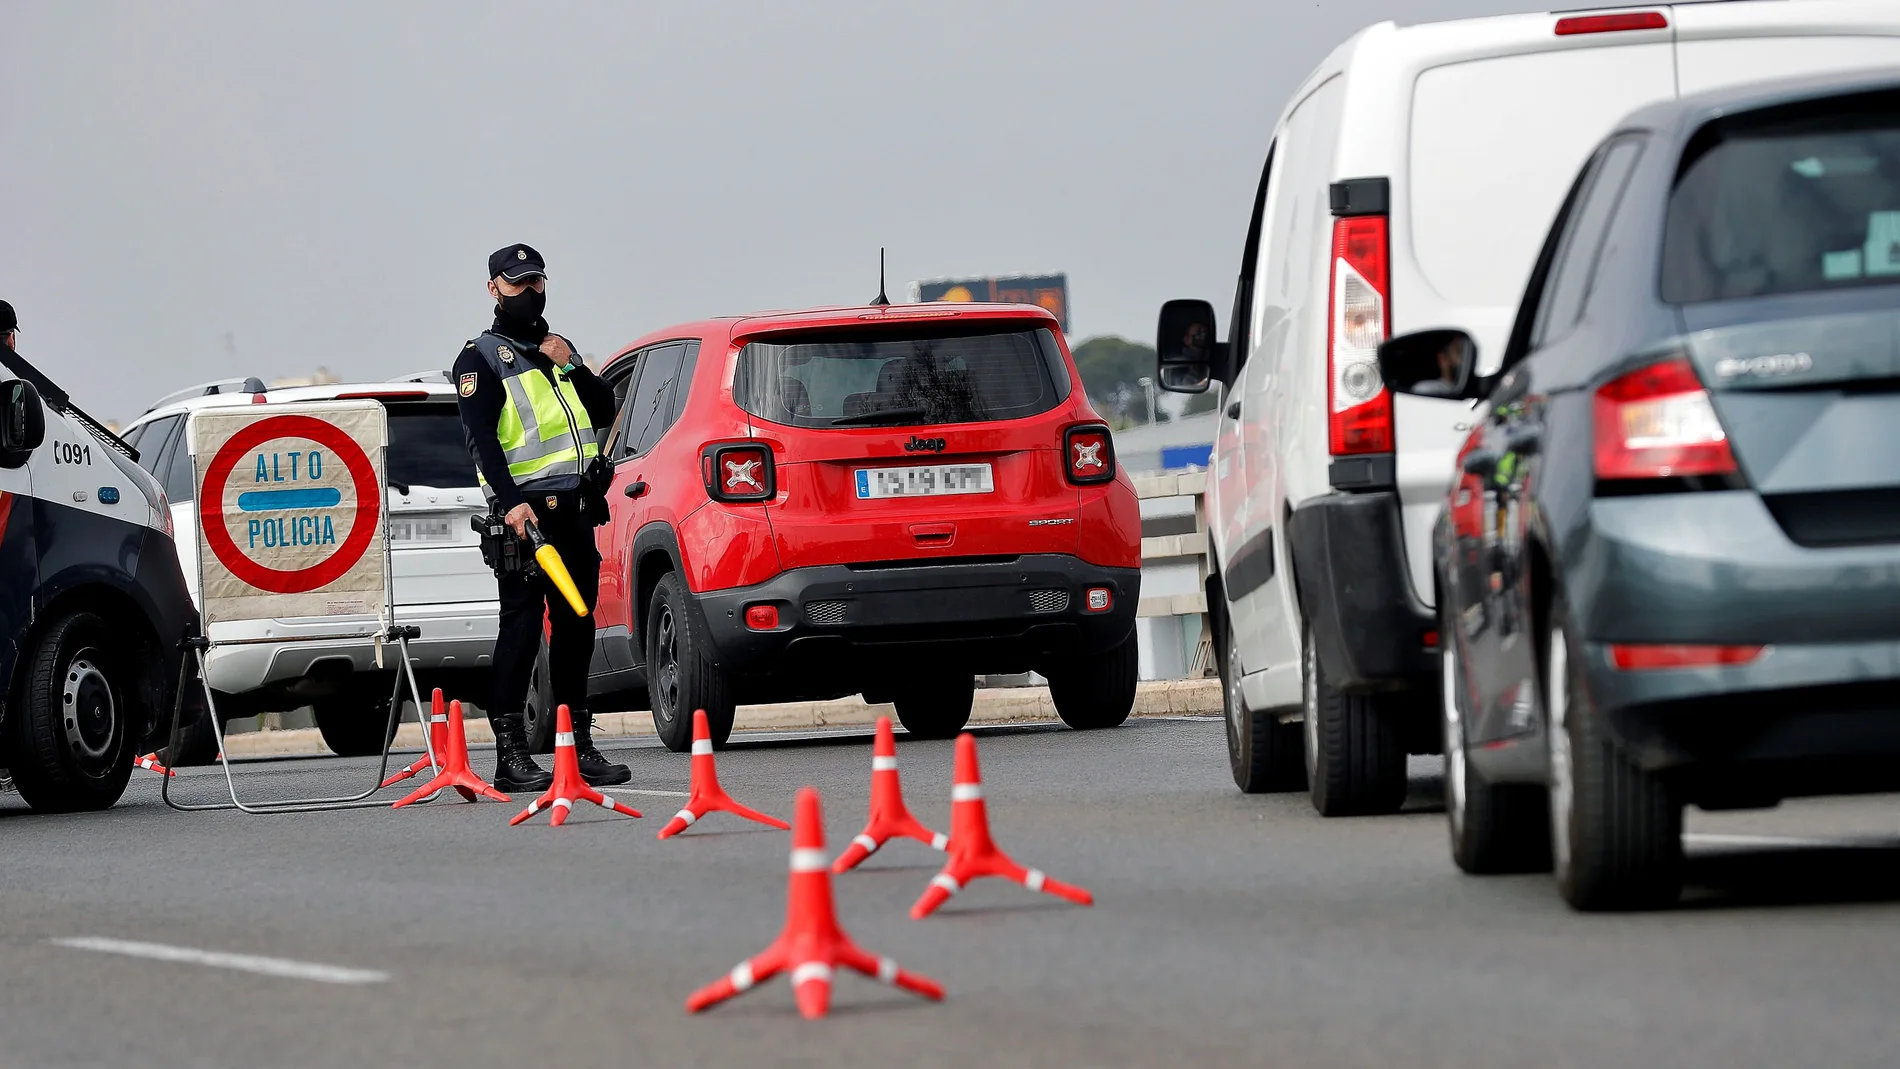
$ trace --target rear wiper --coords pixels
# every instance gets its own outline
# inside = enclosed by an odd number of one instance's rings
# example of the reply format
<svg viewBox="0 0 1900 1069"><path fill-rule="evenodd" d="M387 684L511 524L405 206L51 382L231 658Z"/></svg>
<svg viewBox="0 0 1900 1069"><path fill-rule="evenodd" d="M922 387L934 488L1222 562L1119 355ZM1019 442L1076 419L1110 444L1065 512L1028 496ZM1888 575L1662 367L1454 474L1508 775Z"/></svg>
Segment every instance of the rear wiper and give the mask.
<svg viewBox="0 0 1900 1069"><path fill-rule="evenodd" d="M887 420L905 420L923 418L926 414L925 410L919 407L904 407L878 410L830 420L831 426L842 426L866 424L873 424Z"/></svg>

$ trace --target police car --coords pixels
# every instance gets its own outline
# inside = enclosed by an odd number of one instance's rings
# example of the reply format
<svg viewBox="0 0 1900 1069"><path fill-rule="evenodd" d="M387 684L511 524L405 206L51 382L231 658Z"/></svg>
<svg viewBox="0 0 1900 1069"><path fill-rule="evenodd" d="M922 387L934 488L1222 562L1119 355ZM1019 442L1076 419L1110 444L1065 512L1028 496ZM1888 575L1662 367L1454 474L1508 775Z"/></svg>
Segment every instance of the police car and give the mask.
<svg viewBox="0 0 1900 1069"><path fill-rule="evenodd" d="M198 601L197 520L192 460L185 435L189 414L209 408L258 405L289 407L314 401L376 399L388 412L390 443L387 461L389 532L397 623L420 627L422 637L409 645L420 686L485 705L499 614L495 580L483 560L469 517L487 510L461 430L454 389L438 371L391 382L325 385L268 390L257 378L201 384L168 396L128 426L124 437L139 449L141 465L164 486L177 536L177 554L194 602ZM396 666L393 648L385 647L381 668L373 639L308 640L298 636L333 632L350 617L217 624L216 640L243 639L242 645L220 645L208 653L207 672L222 720L310 707L326 744L339 755L380 753ZM214 757L216 744L196 693L188 691L183 742L173 764L201 763Z"/></svg>
<svg viewBox="0 0 1900 1069"><path fill-rule="evenodd" d="M172 521L159 485L136 463L136 453L72 404L64 391L16 353L0 345L0 750L15 789L37 811L107 809L122 795L142 743L168 728L177 687L181 642L196 622L173 543Z"/></svg>

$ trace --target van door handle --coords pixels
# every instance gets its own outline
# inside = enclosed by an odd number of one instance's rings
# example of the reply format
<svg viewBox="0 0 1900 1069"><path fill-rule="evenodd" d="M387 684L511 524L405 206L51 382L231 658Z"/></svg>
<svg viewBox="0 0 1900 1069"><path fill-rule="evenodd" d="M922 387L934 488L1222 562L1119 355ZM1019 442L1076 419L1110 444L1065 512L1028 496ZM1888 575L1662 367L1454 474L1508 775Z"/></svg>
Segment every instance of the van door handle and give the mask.
<svg viewBox="0 0 1900 1069"><path fill-rule="evenodd" d="M637 480L627 485L623 492L626 497L630 499L635 499L645 495L648 491L648 484L643 481Z"/></svg>
<svg viewBox="0 0 1900 1069"><path fill-rule="evenodd" d="M1241 401L1236 399L1227 406L1225 412L1226 418L1233 420L1238 420L1241 412Z"/></svg>

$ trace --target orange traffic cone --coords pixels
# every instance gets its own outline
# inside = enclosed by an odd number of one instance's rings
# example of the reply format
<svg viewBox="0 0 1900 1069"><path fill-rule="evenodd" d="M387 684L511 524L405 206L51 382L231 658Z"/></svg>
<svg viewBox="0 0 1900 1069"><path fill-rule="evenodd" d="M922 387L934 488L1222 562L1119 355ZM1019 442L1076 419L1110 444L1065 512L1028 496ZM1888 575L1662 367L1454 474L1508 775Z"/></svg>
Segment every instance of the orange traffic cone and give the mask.
<svg viewBox="0 0 1900 1069"><path fill-rule="evenodd" d="M585 782L579 770L570 710L565 704L557 707L556 737L553 779L549 790L510 821L510 826L517 825L547 808L555 809L550 826L562 826L576 801L584 801L632 817L641 817L641 813L623 804L608 798Z"/></svg>
<svg viewBox="0 0 1900 1069"><path fill-rule="evenodd" d="M448 718L444 708L444 698L441 688L434 688L432 695L432 702L429 728L433 753L440 756L447 750ZM425 769L440 771L434 764L431 753L426 750L424 754L413 763L388 777L379 785L379 789L389 787L400 781L413 777Z"/></svg>
<svg viewBox="0 0 1900 1069"><path fill-rule="evenodd" d="M790 865L787 919L779 937L763 952L737 966L726 976L694 992L685 1003L689 1012L696 1013L738 995L789 968L799 1011L808 1019L820 1018L828 1012L833 974L840 965L934 1001L943 999L943 989L934 980L901 970L891 958L874 956L858 948L838 923L828 871L818 791L806 786L797 793Z"/></svg>
<svg viewBox="0 0 1900 1069"><path fill-rule="evenodd" d="M474 773L470 767L461 705L459 700L450 703L443 739L436 750L443 765L438 774L429 782L393 804L392 808L401 808L426 799L443 789L452 788L466 800L473 801L479 796L505 802L511 799Z"/></svg>
<svg viewBox="0 0 1900 1069"><path fill-rule="evenodd" d="M175 777L176 773L159 760L158 752L154 751L135 759L134 766L168 777Z"/></svg>
<svg viewBox="0 0 1900 1069"><path fill-rule="evenodd" d="M1035 891L1042 891L1081 905L1093 905L1092 895L1087 890L1049 878L1041 871L1019 865L996 847L990 836L974 737L965 731L956 742L952 800L952 829L948 848L950 859L910 910L913 920L927 917L952 896L975 879L988 876L1009 879Z"/></svg>
<svg viewBox="0 0 1900 1069"><path fill-rule="evenodd" d="M949 837L928 829L910 813L903 800L896 762L894 737L890 717L879 717L877 721L872 767L870 817L865 829L833 864L833 873L843 873L855 867L893 838L902 837L914 839L939 851L945 850Z"/></svg>
<svg viewBox="0 0 1900 1069"><path fill-rule="evenodd" d="M747 807L733 800L719 784L706 712L695 710L689 794L688 802L658 834L657 838L663 840L679 833L714 811L723 811L779 829L790 828L785 822Z"/></svg>

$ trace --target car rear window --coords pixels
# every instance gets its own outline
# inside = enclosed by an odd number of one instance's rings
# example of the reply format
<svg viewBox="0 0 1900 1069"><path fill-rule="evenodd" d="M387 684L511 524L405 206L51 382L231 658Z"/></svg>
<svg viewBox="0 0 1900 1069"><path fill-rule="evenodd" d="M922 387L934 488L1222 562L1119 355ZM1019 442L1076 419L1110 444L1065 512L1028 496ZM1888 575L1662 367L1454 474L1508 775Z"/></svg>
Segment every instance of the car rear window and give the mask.
<svg viewBox="0 0 1900 1069"><path fill-rule="evenodd" d="M442 488L460 488L476 486L475 466L467 447L457 408L453 405L401 402L387 404L390 444L387 461L388 482L400 491L404 487L420 485Z"/></svg>
<svg viewBox="0 0 1900 1069"><path fill-rule="evenodd" d="M1009 420L1050 411L1069 395L1069 376L1058 345L1048 329L963 330L951 335L935 324L931 329L879 330L863 329L752 341L741 350L733 395L746 412L771 422L800 427L863 426L905 426Z"/></svg>
<svg viewBox="0 0 1900 1069"><path fill-rule="evenodd" d="M1681 304L1900 282L1900 107L1834 110L1764 123L1741 119L1709 125L1691 139L1670 198L1662 255L1661 295L1665 301ZM1887 100L1900 106L1900 95Z"/></svg>

